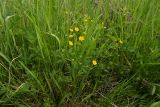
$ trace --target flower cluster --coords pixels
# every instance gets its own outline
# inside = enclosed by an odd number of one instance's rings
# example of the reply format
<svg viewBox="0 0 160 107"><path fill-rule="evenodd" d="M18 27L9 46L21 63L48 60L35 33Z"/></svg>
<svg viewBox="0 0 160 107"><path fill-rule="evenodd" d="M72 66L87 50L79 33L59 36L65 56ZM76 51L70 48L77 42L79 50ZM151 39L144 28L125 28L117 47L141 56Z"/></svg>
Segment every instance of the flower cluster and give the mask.
<svg viewBox="0 0 160 107"><path fill-rule="evenodd" d="M73 39L75 36L79 36L78 39L81 43L82 42L85 40L85 36L84 35L80 35L80 31L79 27L75 27L74 29L72 28L69 29L70 33L69 38L69 46L73 46L74 44Z"/></svg>
<svg viewBox="0 0 160 107"><path fill-rule="evenodd" d="M86 40L84 39L86 39L84 34L82 33L81 32L80 28L78 27L73 27L75 28L70 28L69 30L68 41L69 39L68 44L71 48L72 47L76 44L73 43L79 42L80 43L84 43L82 42ZM94 59L91 61L92 65L95 65L93 66L97 65L97 63L96 59Z"/></svg>

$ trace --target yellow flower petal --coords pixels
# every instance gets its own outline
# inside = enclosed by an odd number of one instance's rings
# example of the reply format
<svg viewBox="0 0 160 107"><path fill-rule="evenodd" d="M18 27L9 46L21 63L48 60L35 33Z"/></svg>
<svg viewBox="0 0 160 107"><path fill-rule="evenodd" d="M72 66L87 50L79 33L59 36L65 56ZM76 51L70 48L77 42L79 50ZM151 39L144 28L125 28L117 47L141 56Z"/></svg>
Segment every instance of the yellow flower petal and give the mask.
<svg viewBox="0 0 160 107"><path fill-rule="evenodd" d="M75 36L73 35L69 35L69 38L73 38Z"/></svg>
<svg viewBox="0 0 160 107"><path fill-rule="evenodd" d="M95 65L97 65L97 61L96 60L92 60L92 64Z"/></svg>
<svg viewBox="0 0 160 107"><path fill-rule="evenodd" d="M79 32L79 28L77 27L76 26L74 30L77 32Z"/></svg>
<svg viewBox="0 0 160 107"><path fill-rule="evenodd" d="M85 37L83 36L79 36L79 41L84 41L85 39Z"/></svg>
<svg viewBox="0 0 160 107"><path fill-rule="evenodd" d="M69 29L71 33L72 32L75 31L71 28Z"/></svg>
<svg viewBox="0 0 160 107"><path fill-rule="evenodd" d="M72 46L74 45L72 41L69 41L69 45Z"/></svg>

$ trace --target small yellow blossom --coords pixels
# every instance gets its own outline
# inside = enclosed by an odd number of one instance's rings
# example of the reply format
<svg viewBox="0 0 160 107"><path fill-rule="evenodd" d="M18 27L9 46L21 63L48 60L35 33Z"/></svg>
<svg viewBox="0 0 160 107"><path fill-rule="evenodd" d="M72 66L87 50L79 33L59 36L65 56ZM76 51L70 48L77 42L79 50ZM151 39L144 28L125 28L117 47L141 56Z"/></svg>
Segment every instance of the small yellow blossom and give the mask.
<svg viewBox="0 0 160 107"><path fill-rule="evenodd" d="M93 61L92 59L92 64L95 65L97 65L97 61L94 59Z"/></svg>
<svg viewBox="0 0 160 107"><path fill-rule="evenodd" d="M72 32L75 31L71 28L69 29L71 33Z"/></svg>
<svg viewBox="0 0 160 107"><path fill-rule="evenodd" d="M121 40L118 42L121 44L123 44L123 41Z"/></svg>
<svg viewBox="0 0 160 107"><path fill-rule="evenodd" d="M74 30L77 32L79 32L79 28L77 27L76 26Z"/></svg>
<svg viewBox="0 0 160 107"><path fill-rule="evenodd" d="M85 40L85 37L83 36L79 36L79 41L81 41L81 42Z"/></svg>
<svg viewBox="0 0 160 107"><path fill-rule="evenodd" d="M73 38L75 36L73 35L69 35L69 38Z"/></svg>
<svg viewBox="0 0 160 107"><path fill-rule="evenodd" d="M73 46L73 42L71 41L69 41L69 45L72 46Z"/></svg>

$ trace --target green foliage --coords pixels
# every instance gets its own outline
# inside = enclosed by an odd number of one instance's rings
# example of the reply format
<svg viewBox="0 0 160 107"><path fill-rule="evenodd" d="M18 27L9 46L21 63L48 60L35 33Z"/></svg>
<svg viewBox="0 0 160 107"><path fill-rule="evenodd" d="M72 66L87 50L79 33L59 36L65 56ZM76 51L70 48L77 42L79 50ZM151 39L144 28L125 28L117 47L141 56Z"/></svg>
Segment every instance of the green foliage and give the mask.
<svg viewBox="0 0 160 107"><path fill-rule="evenodd" d="M160 0L0 0L0 106L34 107L58 107L81 107L86 106L101 107L122 107L127 106L132 107L158 107L160 98L160 30Z"/></svg>

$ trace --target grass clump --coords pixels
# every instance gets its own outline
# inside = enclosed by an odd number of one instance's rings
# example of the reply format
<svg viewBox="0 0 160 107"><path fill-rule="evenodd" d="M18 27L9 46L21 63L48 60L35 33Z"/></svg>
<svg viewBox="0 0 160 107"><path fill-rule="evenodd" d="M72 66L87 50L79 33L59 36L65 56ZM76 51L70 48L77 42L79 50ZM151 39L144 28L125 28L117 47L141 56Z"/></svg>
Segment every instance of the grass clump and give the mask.
<svg viewBox="0 0 160 107"><path fill-rule="evenodd" d="M138 0L134 1L118 0L37 0L1 0L0 3L0 106L35 107L58 107L93 107L125 107L154 107L159 106L160 94L160 39L160 34L159 30L160 26L160 2L157 0Z"/></svg>

